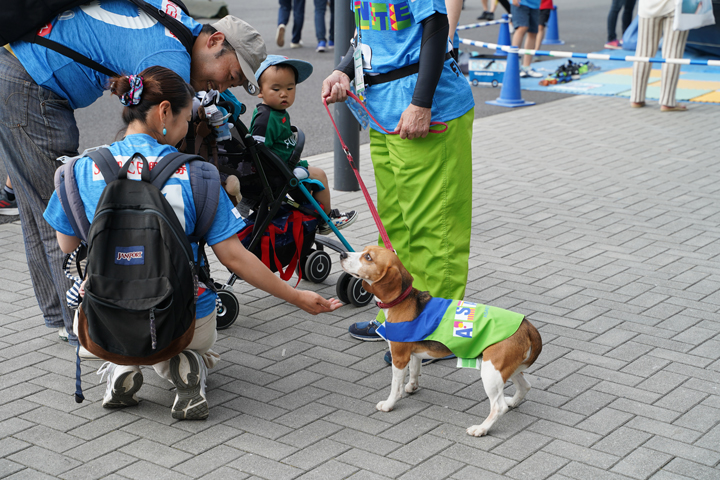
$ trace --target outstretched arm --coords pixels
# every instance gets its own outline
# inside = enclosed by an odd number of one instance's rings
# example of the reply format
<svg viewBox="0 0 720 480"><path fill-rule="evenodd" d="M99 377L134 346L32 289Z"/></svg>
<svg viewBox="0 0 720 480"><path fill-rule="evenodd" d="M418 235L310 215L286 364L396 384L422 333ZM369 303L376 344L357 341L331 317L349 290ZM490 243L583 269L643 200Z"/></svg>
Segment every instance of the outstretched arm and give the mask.
<svg viewBox="0 0 720 480"><path fill-rule="evenodd" d="M250 284L298 307L309 313L314 314L333 311L343 305L338 299L327 300L315 292L294 289L275 275L254 255L245 248L237 237L234 235L216 244L211 247L222 264Z"/></svg>

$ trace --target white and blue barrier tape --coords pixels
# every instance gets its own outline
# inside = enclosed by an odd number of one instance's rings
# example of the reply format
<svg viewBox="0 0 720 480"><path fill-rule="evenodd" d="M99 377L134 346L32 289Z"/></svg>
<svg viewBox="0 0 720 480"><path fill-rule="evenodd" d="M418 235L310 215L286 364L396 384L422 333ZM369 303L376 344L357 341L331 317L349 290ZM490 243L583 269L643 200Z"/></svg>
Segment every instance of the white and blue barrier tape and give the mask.
<svg viewBox="0 0 720 480"><path fill-rule="evenodd" d="M632 56L621 56L605 54L587 53L577 53L561 51L551 51L520 49L514 47L488 43L460 38L460 43L480 47L491 49L500 49L506 52L512 52L523 55L548 56L566 58L579 58L593 60L610 60L632 62L659 63L663 63L687 65L720 66L720 60L702 60L682 58L671 58L667 59Z"/></svg>
<svg viewBox="0 0 720 480"><path fill-rule="evenodd" d="M484 22L459 26L455 29L458 31L472 29L482 27L500 24L509 23L510 20L499 19L501 20L497 20Z"/></svg>

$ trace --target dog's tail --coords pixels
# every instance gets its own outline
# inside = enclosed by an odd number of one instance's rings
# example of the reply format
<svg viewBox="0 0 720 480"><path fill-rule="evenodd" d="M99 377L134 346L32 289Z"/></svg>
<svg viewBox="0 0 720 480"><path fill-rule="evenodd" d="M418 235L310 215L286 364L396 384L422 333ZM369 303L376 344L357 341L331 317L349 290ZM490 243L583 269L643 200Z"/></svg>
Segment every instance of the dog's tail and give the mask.
<svg viewBox="0 0 720 480"><path fill-rule="evenodd" d="M522 364L528 367L532 365L541 353L542 349L542 340L538 331L527 319L523 319L520 329L525 328L527 331L527 335L530 341L530 352L526 359L523 360Z"/></svg>

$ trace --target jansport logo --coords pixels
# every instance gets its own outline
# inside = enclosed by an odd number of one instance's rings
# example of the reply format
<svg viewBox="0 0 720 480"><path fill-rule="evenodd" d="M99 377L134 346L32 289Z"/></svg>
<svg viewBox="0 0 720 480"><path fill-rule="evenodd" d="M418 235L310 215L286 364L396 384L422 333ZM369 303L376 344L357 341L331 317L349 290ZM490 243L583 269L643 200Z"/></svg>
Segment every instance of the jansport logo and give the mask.
<svg viewBox="0 0 720 480"><path fill-rule="evenodd" d="M116 247L115 252L115 258L114 262L119 265L144 265L144 246L131 246L129 247Z"/></svg>

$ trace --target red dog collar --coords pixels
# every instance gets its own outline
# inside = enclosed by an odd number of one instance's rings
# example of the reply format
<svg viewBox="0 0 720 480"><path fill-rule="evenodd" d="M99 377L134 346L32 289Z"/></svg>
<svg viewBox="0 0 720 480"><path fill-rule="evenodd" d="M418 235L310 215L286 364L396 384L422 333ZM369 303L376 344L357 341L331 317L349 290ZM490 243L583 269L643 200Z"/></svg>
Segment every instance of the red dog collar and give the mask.
<svg viewBox="0 0 720 480"><path fill-rule="evenodd" d="M411 283L404 292L396 299L390 303L376 302L376 305L380 308L384 309L393 307L401 302L409 295L413 288Z"/></svg>

